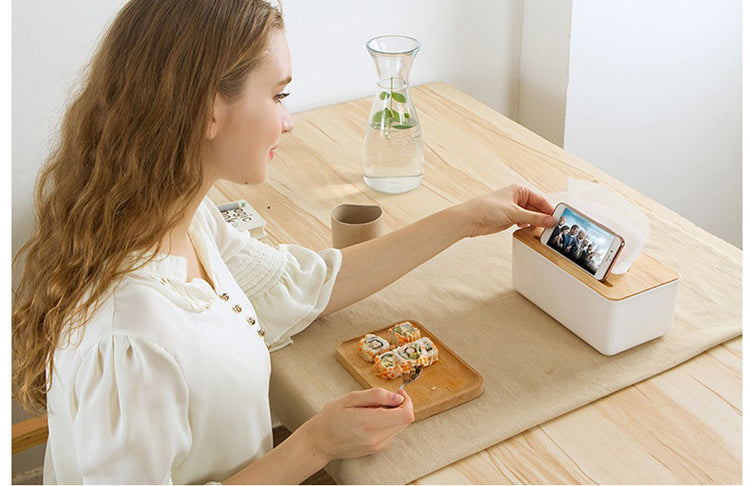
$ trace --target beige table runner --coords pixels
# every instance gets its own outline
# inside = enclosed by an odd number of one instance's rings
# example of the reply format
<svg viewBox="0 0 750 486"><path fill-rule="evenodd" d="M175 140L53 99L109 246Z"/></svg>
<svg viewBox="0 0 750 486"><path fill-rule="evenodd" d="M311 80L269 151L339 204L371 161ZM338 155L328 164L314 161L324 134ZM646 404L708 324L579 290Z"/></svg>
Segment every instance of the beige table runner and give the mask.
<svg viewBox="0 0 750 486"><path fill-rule="evenodd" d="M727 253L696 238L683 219L679 227L651 213L653 234L645 251L680 272L681 278L674 327L666 336L609 358L600 354L512 289L511 277L511 232L463 241L379 293L347 309L320 320L294 338L295 344L272 355L273 365L271 400L275 416L293 429L317 412L326 402L361 387L335 359L335 346L338 342L408 317L420 321L485 377L485 392L478 399L409 426L383 453L359 459L331 463L326 469L338 483L405 483L565 413L670 368L714 346L741 334L741 264L739 252Z"/></svg>

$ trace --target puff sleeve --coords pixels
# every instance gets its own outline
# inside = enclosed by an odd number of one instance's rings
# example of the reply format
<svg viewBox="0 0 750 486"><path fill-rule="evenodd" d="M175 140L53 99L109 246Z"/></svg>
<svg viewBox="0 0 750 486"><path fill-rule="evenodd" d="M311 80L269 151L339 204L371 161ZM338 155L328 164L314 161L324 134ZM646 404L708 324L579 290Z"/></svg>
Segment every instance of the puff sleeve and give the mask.
<svg viewBox="0 0 750 486"><path fill-rule="evenodd" d="M74 395L77 405L73 422L74 451L79 460L80 473L84 483L112 484L117 483L172 484L171 469L182 462L191 448L192 439L188 418L188 389L177 363L165 350L148 340L130 336L114 335L102 339L87 352L76 374Z"/></svg>
<svg viewBox="0 0 750 486"><path fill-rule="evenodd" d="M323 310L328 304L342 262L341 250L331 248L317 252L295 245L284 244L277 247L271 247L251 237L248 232L241 232L225 222L214 204L207 198L202 206L204 223L213 237L228 268L253 305L266 332L266 338L274 351L292 342L290 337L306 328Z"/></svg>
<svg viewBox="0 0 750 486"><path fill-rule="evenodd" d="M274 249L254 240L230 259L227 264L241 287L252 303L269 338L272 352L292 342L291 336L301 331L314 321L328 304L336 277L341 266L341 251L333 249L329 249L317 252L295 245L281 245Z"/></svg>

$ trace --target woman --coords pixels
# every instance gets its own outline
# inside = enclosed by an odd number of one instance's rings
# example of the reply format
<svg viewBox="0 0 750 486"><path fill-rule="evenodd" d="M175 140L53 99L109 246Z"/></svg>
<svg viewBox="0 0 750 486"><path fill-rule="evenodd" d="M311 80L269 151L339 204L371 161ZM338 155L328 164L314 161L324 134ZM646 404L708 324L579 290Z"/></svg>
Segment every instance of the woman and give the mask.
<svg viewBox="0 0 750 486"><path fill-rule="evenodd" d="M24 249L26 260L13 311L14 395L29 411L47 410L50 433L45 461L45 482L234 483L299 483L331 460L366 455L382 449L414 419L410 396L377 389L354 392L330 403L273 450L268 390L270 371L269 348L281 346L319 316L339 310L379 290L462 238L497 232L515 224L552 225L552 207L541 196L516 185L435 214L389 235L341 251L330 249L317 253L289 244L273 249L226 225L206 193L217 179L246 184L262 183L282 133L292 130L292 121L282 99L292 74L280 11L261 0L131 0L117 16L92 61L86 83L64 117L59 145L39 177L35 203L39 225Z"/></svg>

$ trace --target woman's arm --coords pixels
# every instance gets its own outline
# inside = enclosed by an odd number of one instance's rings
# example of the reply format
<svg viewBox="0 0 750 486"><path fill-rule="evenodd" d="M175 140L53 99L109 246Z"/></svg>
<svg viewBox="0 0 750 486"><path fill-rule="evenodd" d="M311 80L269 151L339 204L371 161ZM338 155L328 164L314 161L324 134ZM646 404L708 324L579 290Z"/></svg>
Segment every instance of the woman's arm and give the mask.
<svg viewBox="0 0 750 486"><path fill-rule="evenodd" d="M368 241L342 249L342 265L335 282L329 303L320 315L323 316L346 307L373 294L468 235L470 228L464 209L458 206L454 206L434 214L398 230Z"/></svg>
<svg viewBox="0 0 750 486"><path fill-rule="evenodd" d="M325 405L321 411L305 423L274 449L224 481L224 484L298 484L322 468L332 460L359 457L377 452L386 447L398 433L414 420L413 405L409 396L403 389L396 394L378 387L350 393Z"/></svg>
<svg viewBox="0 0 750 486"><path fill-rule="evenodd" d="M506 229L514 224L554 227L554 220L550 215L554 209L545 198L523 186L513 185L484 196L445 209L389 234L343 249L343 261L328 304L321 314L323 316L351 305L385 287L463 238L494 233Z"/></svg>

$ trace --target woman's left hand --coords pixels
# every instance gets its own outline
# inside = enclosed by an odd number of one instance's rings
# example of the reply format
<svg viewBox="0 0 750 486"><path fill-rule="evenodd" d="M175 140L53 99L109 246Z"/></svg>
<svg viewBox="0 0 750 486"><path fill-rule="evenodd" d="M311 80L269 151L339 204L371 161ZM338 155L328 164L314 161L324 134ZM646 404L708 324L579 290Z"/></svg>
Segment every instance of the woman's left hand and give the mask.
<svg viewBox="0 0 750 486"><path fill-rule="evenodd" d="M464 208L473 222L469 236L472 237L490 234L505 230L515 224L521 227L529 226L552 227L556 223L551 215L555 208L541 195L521 185L514 184L464 203Z"/></svg>

